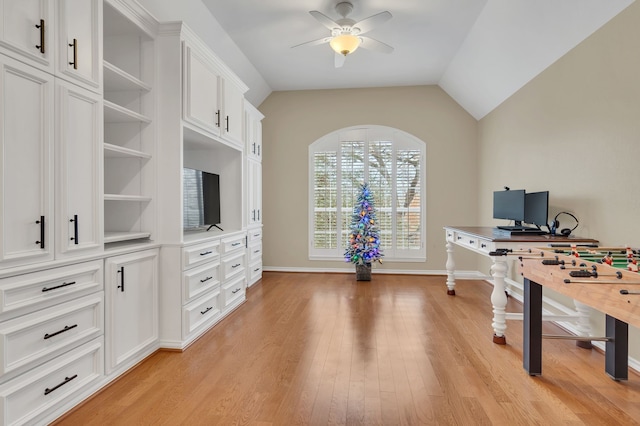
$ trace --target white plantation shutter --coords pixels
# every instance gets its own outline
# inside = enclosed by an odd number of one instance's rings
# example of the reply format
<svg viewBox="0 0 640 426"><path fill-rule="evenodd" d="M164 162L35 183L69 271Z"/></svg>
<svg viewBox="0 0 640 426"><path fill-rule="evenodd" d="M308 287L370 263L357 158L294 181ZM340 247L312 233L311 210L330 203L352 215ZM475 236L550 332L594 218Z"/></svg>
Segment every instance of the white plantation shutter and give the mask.
<svg viewBox="0 0 640 426"><path fill-rule="evenodd" d="M373 193L378 227L385 261L422 261L426 259L425 247L424 184L425 174L423 165L426 147L423 142L400 130L379 126L371 126L367 128L348 128L329 134L310 145L310 209L309 228L311 242L309 252L310 259L342 260L350 229L353 210L361 183L368 182Z"/></svg>

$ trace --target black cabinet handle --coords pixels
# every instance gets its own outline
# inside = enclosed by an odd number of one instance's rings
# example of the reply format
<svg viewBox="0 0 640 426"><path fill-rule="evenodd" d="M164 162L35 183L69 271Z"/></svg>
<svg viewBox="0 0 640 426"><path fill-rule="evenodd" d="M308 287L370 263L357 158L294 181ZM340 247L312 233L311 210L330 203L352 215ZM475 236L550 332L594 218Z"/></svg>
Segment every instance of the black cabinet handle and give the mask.
<svg viewBox="0 0 640 426"><path fill-rule="evenodd" d="M242 288L238 288L234 290L232 290L232 293L234 294L240 291L241 289Z"/></svg>
<svg viewBox="0 0 640 426"><path fill-rule="evenodd" d="M203 283L212 279L213 277L211 276L209 276L199 281L201 282L202 283Z"/></svg>
<svg viewBox="0 0 640 426"><path fill-rule="evenodd" d="M44 392L44 395L47 395L52 392L71 381L72 380L78 377L78 376L76 373L74 376L70 377L65 377L64 381L61 383L57 385L52 388L46 388Z"/></svg>
<svg viewBox="0 0 640 426"><path fill-rule="evenodd" d="M36 45L35 47L40 50L40 51L43 55L45 52L45 20L41 19L40 20L40 25L36 25L34 26L40 30L40 45Z"/></svg>
<svg viewBox="0 0 640 426"><path fill-rule="evenodd" d="M253 154L256 154L256 144L255 141L252 145L253 149L252 150Z"/></svg>
<svg viewBox="0 0 640 426"><path fill-rule="evenodd" d="M123 292L124 292L125 283L124 270L124 266L122 266L118 272L120 275L121 273L121 284L116 287L122 290L120 291Z"/></svg>
<svg viewBox="0 0 640 426"><path fill-rule="evenodd" d="M233 243L232 246L233 247L237 246L241 244L241 242L235 242L237 243Z"/></svg>
<svg viewBox="0 0 640 426"><path fill-rule="evenodd" d="M42 292L45 292L68 286L71 285L76 284L76 281L72 281L74 282L67 282L69 283L64 282L63 284L49 288L45 287L42 290Z"/></svg>
<svg viewBox="0 0 640 426"><path fill-rule="evenodd" d="M212 251L207 251L199 254L201 255L199 256L204 256L212 253Z"/></svg>
<svg viewBox="0 0 640 426"><path fill-rule="evenodd" d="M252 211L252 220L255 221L256 219L256 211L254 208Z"/></svg>
<svg viewBox="0 0 640 426"><path fill-rule="evenodd" d="M41 249L45 249L45 216L41 216L40 219L35 222L35 223L40 225L40 241L36 241L35 244L39 244Z"/></svg>
<svg viewBox="0 0 640 426"><path fill-rule="evenodd" d="M236 264L231 266L233 267L231 268L235 268L241 265L242 264Z"/></svg>
<svg viewBox="0 0 640 426"><path fill-rule="evenodd" d="M458 236L457 239L460 240L462 239L462 236Z"/></svg>
<svg viewBox="0 0 640 426"><path fill-rule="evenodd" d="M253 252L254 253L258 253L261 251L258 249Z"/></svg>
<svg viewBox="0 0 640 426"><path fill-rule="evenodd" d="M202 313L203 315L210 311L213 307L209 307L207 308L203 311L201 311L201 315Z"/></svg>
<svg viewBox="0 0 640 426"><path fill-rule="evenodd" d="M469 242L470 244L474 244L476 242L474 240L470 240Z"/></svg>
<svg viewBox="0 0 640 426"><path fill-rule="evenodd" d="M260 271L260 267L259 267L255 269L254 268L254 272Z"/></svg>
<svg viewBox="0 0 640 426"><path fill-rule="evenodd" d="M74 215L74 218L69 220L71 221L70 222L74 223L74 237L71 237L70 240L75 242L73 243L77 245L78 245L78 215Z"/></svg>
<svg viewBox="0 0 640 426"><path fill-rule="evenodd" d="M258 152L257 153L258 156L260 156L260 151L261 145L258 145L257 148Z"/></svg>
<svg viewBox="0 0 640 426"><path fill-rule="evenodd" d="M229 116L227 115L225 119L226 126L225 129L226 132L229 132Z"/></svg>
<svg viewBox="0 0 640 426"><path fill-rule="evenodd" d="M486 248L487 247L485 243L481 243L481 248Z"/></svg>
<svg viewBox="0 0 640 426"><path fill-rule="evenodd" d="M215 114L216 114L216 124L215 122L216 127L220 128L220 110L217 110Z"/></svg>
<svg viewBox="0 0 640 426"><path fill-rule="evenodd" d="M73 47L73 61L68 63L70 64L68 65L73 65L73 68L76 69L78 68L77 61L78 44L77 39L74 38L72 43L69 44L69 47Z"/></svg>
<svg viewBox="0 0 640 426"><path fill-rule="evenodd" d="M46 334L44 335L44 339L46 340L50 338L60 334L77 327L79 325L75 324L71 326L65 326L64 329L58 331L51 334Z"/></svg>

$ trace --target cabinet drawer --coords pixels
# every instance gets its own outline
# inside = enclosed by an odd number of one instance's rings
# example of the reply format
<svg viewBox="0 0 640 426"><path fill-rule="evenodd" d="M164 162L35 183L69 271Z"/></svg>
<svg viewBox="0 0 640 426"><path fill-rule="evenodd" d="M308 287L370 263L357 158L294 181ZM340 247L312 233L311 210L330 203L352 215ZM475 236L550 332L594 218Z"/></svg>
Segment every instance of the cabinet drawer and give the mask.
<svg viewBox="0 0 640 426"><path fill-rule="evenodd" d="M194 299L208 291L220 285L220 279L219 275L220 263L216 261L205 264L205 265L195 268L188 271L183 274L183 300L185 303Z"/></svg>
<svg viewBox="0 0 640 426"><path fill-rule="evenodd" d="M259 228L257 229L253 229L248 231L248 243L251 244L257 241L261 241L262 239L262 230L263 229Z"/></svg>
<svg viewBox="0 0 640 426"><path fill-rule="evenodd" d="M479 239L476 237L463 234L456 234L456 243L460 245L474 249L477 249L479 245Z"/></svg>
<svg viewBox="0 0 640 426"><path fill-rule="evenodd" d="M0 324L0 345L3 349L0 353L0 375L16 371L23 371L45 360L50 359L80 343L99 336L103 333L103 320L104 316L103 291L92 295L7 321Z"/></svg>
<svg viewBox="0 0 640 426"><path fill-rule="evenodd" d="M261 278L262 274L262 263L260 260L259 262L253 263L249 266L249 281L252 283L256 281Z"/></svg>
<svg viewBox="0 0 640 426"><path fill-rule="evenodd" d="M218 289L196 300L183 308L183 333L185 338L192 333L205 324L213 322L220 316L221 310L220 290Z"/></svg>
<svg viewBox="0 0 640 426"><path fill-rule="evenodd" d="M245 291L246 281L244 275L235 279L230 282L223 285L224 301L224 307L225 309L235 304L239 301L245 299Z"/></svg>
<svg viewBox="0 0 640 426"><path fill-rule="evenodd" d="M34 369L15 379L0 386L0 400L1 412L0 424L6 425L27 424L39 424L43 421L37 418L47 411L72 397L74 393L81 391L103 376L103 343L101 337L85 344Z"/></svg>
<svg viewBox="0 0 640 426"><path fill-rule="evenodd" d="M184 247L183 250L184 270L194 266L202 264L206 262L214 260L218 258L220 254L220 242L217 240L192 246Z"/></svg>
<svg viewBox="0 0 640 426"><path fill-rule="evenodd" d="M224 282L242 273L245 269L245 252L240 252L239 254L225 258L223 258L221 262L222 266L222 271L223 275L222 280Z"/></svg>
<svg viewBox="0 0 640 426"><path fill-rule="evenodd" d="M103 290L103 273L102 260L90 262L36 272L7 278L0 280L0 318L9 317L30 311L54 305L77 297L81 295Z"/></svg>
<svg viewBox="0 0 640 426"><path fill-rule="evenodd" d="M221 243L222 247L222 253L227 254L239 251L246 247L246 234L240 234L232 236L225 238L223 238Z"/></svg>
<svg viewBox="0 0 640 426"><path fill-rule="evenodd" d="M262 259L262 245L260 242L250 245L248 251L248 263L251 264Z"/></svg>

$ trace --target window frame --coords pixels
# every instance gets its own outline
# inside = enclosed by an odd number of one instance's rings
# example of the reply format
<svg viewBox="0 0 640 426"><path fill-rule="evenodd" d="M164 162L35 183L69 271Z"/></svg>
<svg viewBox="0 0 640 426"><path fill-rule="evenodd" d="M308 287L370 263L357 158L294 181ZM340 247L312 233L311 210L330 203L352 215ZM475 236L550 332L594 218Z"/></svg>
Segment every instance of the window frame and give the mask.
<svg viewBox="0 0 640 426"><path fill-rule="evenodd" d="M369 146L371 141L392 141L392 212L391 217L393 230L392 235L392 248L382 246L384 255L383 262L421 262L426 261L426 202L426 143L412 135L399 129L383 126L372 125L370 126L356 126L340 129L325 135L309 145L308 161L309 183L308 201L309 211L308 218L309 260L344 261L344 253L346 249L346 244L342 230L343 212L350 218L353 206L342 207L342 141L364 141L364 156L369 159ZM420 150L419 185L419 204L420 220L419 229L420 247L416 249L396 249L397 227L396 214L398 210L396 193L398 172L397 168L398 152L404 150ZM315 220L315 155L322 152L333 153L336 160L336 186L335 190L336 204L335 210L336 214L335 222L337 231L337 247L328 249L314 248ZM363 163L365 180L369 178L369 160ZM376 209L380 212L380 207L376 204Z"/></svg>

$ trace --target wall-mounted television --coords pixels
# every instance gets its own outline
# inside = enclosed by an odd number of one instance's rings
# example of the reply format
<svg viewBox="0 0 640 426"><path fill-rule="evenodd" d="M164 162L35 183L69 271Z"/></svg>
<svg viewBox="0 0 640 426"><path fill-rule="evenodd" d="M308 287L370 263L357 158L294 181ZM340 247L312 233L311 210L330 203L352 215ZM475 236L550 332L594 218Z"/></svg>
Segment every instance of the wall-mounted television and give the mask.
<svg viewBox="0 0 640 426"><path fill-rule="evenodd" d="M220 175L186 167L183 170L183 229L189 230L206 227L209 229L214 226L221 229L218 225L221 223L220 182Z"/></svg>

